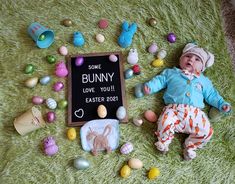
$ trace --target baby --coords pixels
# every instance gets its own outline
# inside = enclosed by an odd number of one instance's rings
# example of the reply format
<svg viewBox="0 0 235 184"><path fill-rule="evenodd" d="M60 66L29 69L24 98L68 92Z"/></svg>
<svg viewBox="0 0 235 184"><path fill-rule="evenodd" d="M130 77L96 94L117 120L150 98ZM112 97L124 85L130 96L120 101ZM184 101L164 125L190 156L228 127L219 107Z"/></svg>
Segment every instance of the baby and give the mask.
<svg viewBox="0 0 235 184"><path fill-rule="evenodd" d="M157 136L158 140L155 144L158 150L165 153L169 150L169 145L174 137L174 133L176 132L189 134L189 137L185 140L184 159L187 160L193 160L196 156L195 149L202 148L211 138L213 133L213 129L206 115L202 110L204 107L204 99L209 104L217 108L221 111L227 113L231 112L231 105L224 100L213 86L210 80L202 74L205 70L205 69L213 65L214 61L214 55L194 44L190 43L186 45L180 58L180 68L166 69L159 75L156 76L151 80L143 85L143 90L145 94L152 94L166 88L163 98L166 105L163 110L158 120L158 129L155 133Z"/></svg>

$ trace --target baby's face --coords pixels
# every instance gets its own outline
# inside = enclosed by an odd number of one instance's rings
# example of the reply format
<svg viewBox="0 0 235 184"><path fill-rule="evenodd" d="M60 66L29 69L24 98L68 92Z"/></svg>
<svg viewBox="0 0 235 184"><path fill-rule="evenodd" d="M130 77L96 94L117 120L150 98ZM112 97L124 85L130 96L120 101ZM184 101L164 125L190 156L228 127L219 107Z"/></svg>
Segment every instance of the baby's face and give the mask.
<svg viewBox="0 0 235 184"><path fill-rule="evenodd" d="M181 69L189 71L190 73L199 74L201 73L203 67L202 60L196 55L189 53L187 54L186 54L180 58L180 65Z"/></svg>

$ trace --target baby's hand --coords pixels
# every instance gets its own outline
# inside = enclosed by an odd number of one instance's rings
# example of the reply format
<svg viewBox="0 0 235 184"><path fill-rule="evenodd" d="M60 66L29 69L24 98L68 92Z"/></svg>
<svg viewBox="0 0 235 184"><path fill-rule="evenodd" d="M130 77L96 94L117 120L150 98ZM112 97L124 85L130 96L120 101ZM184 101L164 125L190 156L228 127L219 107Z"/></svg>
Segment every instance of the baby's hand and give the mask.
<svg viewBox="0 0 235 184"><path fill-rule="evenodd" d="M229 105L223 105L222 108L223 112L229 112L231 110L231 106Z"/></svg>
<svg viewBox="0 0 235 184"><path fill-rule="evenodd" d="M149 93L150 95L150 88L146 85L144 85L144 93L148 95Z"/></svg>

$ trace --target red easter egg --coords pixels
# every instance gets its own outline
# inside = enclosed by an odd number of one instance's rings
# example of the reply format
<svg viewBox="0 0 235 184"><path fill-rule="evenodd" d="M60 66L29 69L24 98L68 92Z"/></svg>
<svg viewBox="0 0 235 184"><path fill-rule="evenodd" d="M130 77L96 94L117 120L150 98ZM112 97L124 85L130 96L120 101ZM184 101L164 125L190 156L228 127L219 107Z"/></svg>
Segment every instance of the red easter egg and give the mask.
<svg viewBox="0 0 235 184"><path fill-rule="evenodd" d="M101 19L98 23L99 28L102 29L106 29L108 26L108 20L104 19Z"/></svg>

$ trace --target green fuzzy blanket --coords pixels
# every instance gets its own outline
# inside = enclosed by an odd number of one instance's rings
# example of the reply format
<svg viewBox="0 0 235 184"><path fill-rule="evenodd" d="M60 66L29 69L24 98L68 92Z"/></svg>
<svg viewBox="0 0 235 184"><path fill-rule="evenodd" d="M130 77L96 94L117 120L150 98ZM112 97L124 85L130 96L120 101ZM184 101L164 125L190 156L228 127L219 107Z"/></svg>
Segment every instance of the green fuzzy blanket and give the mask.
<svg viewBox="0 0 235 184"><path fill-rule="evenodd" d="M197 151L197 158L191 162L183 161L182 152L185 135L177 135L171 144L169 153L165 155L160 154L153 145L157 138L153 135L158 125L145 121L141 127L136 127L132 122L133 117L143 117L143 113L149 108L159 115L164 105L162 97L163 92L138 99L133 96L133 87L138 83L147 81L167 67L177 66L182 49L187 42L195 41L201 46L215 54L215 64L209 69L205 73L211 80L222 96L235 108L234 87L235 79L230 57L228 53L224 35L221 14L221 2L217 0L176 0L172 1L166 0L137 0L133 1L123 0L83 0L77 1L37 0L1 0L0 5L1 9L0 30L0 126L0 183L8 184L17 183L21 184L26 183L98 183L102 184L109 183L123 183L127 184L146 183L234 183L235 179L235 119L233 115L227 116L217 122L213 123L214 133L213 137L204 149ZM66 137L67 110L56 110L57 119L55 123L49 124L45 127L21 137L16 131L13 124L15 118L32 107L31 98L36 95L46 98L52 97L58 101L62 99L67 99L67 87L59 93L52 92L52 84L58 80L54 74L54 65L49 65L45 59L46 55L55 55L59 61L65 58L57 53L57 49L63 45L67 45L70 54L99 52L122 51L125 60L130 48L134 48L138 50L142 74L126 81L126 93L128 104L129 123L120 125L120 146L129 140L134 146L134 151L128 155L121 155L119 149L109 154L102 153L95 157L89 153L82 150L79 135L75 141L69 141ZM27 33L27 27L35 20L53 29L56 35L54 44L47 49L38 49ZM121 25L124 20L138 23L138 30L134 37L131 47L126 49L120 48L116 42L121 30ZM154 42L167 51L164 68L153 68L150 64L156 57L145 50ZM131 171L131 175L125 179L120 177L119 172L122 166L126 164L129 159L134 157L142 160L144 165L142 169ZM42 151L42 140L49 135L54 136L59 147L59 153L52 157L45 156ZM49 74L53 79L46 87L39 84L32 89L24 88L24 81L32 76L41 77ZM73 166L73 160L80 155L89 160L91 165L89 169L81 171L76 170ZM84 34L86 42L83 48L75 48L72 43L72 35L74 31L80 31ZM153 181L148 179L147 174L151 167L158 167L161 173L159 177ZM109 20L109 27L104 30L98 28L97 23L102 17ZM174 32L177 37L176 43L172 44L166 41L166 35L170 32ZM24 67L30 63L37 67L33 74L24 74ZM96 33L102 33L106 39L104 43L98 44L94 38ZM59 23L66 18L72 19L74 25L70 27L64 27ZM157 21L156 27L150 27L147 22L153 16ZM44 115L48 110L45 105L38 106ZM125 70L131 66L125 62L124 64ZM67 85L67 80L63 78L63 82ZM203 109L208 113L209 107ZM80 128L76 128L78 136Z"/></svg>

